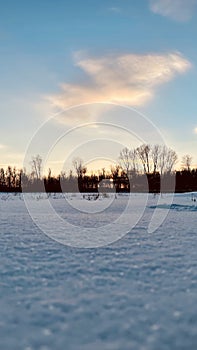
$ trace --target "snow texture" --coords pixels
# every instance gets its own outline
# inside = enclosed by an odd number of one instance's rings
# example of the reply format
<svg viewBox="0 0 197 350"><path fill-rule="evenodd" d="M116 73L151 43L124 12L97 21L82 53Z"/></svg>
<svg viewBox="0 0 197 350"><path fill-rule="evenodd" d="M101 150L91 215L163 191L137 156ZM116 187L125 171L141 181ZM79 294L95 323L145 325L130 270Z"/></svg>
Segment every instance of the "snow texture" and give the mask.
<svg viewBox="0 0 197 350"><path fill-rule="evenodd" d="M169 205L168 196L164 194L158 205L158 196L149 195L145 211L137 224L127 235L110 245L93 249L82 249L65 246L45 235L33 222L26 208L22 194L12 194L0 193L0 200L0 320L0 349L5 350L153 350L197 350L197 215L197 202L193 201L197 194L175 194L173 203ZM69 203L77 198L72 194L66 204L62 194L50 194L50 202L64 220L67 217L72 223L98 227L103 225L97 212L93 218L83 213L76 213ZM105 212L103 219L105 223L115 218L128 199L126 195L117 195L113 209ZM166 219L154 233L148 233L148 226L156 208L168 214ZM48 199L46 194L28 194L34 203L43 203ZM85 199L80 199L78 194L77 201L82 201L84 209L91 204ZM136 209L144 195L135 195ZM109 199L99 198L102 202Z"/></svg>

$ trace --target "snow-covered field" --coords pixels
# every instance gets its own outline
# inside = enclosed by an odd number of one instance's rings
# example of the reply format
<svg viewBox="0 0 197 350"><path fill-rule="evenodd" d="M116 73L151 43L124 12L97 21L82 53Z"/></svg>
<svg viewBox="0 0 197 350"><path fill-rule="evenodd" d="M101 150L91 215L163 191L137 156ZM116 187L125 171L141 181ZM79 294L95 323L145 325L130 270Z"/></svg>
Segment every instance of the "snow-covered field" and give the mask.
<svg viewBox="0 0 197 350"><path fill-rule="evenodd" d="M101 196L95 201L82 198L82 195L68 195L66 199L61 194L51 194L48 199L46 194L27 194L24 202L23 194L12 194L0 193L0 331L0 349L5 350L163 350L197 350L197 200L197 194L163 195L158 203L159 196L135 194L131 195L131 206L128 207L129 195ZM64 231L64 235L71 235L68 241L59 233L63 221L67 221L72 228L71 232ZM60 225L49 211L46 202L58 213ZM111 230L105 230L106 225L112 225L123 212L124 215ZM47 231L48 236L39 229L35 222ZM130 223L133 228L129 233L125 233ZM79 239L80 230L74 228L80 228L83 235L83 240ZM94 248L79 248L88 246L88 241ZM62 238L64 245L56 241L55 234L60 242ZM91 231L94 237L99 237L92 240ZM27 211L27 206L34 220ZM119 231L122 226L123 234Z"/></svg>

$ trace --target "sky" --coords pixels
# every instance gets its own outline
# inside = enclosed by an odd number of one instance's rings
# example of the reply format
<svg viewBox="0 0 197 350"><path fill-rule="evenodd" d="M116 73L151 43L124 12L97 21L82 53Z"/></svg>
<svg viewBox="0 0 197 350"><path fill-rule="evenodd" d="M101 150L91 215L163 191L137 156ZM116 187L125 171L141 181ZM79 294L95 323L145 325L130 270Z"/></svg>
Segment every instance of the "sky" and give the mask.
<svg viewBox="0 0 197 350"><path fill-rule="evenodd" d="M18 0L0 1L0 94L1 98L0 109L0 167L15 165L20 168L28 164L33 156L38 153L45 159L50 159L45 165L58 172L73 162L69 159L79 156L88 164L92 161L95 167L100 167L108 160L113 163L118 157L119 150L125 146L131 148L144 141L155 143L158 142L154 129L158 131L168 147L173 148L178 154L180 163L182 155L189 154L193 157L193 167L197 166L197 100L196 96L197 86L197 0L85 0L81 1L77 0L36 0L32 1ZM82 128L68 137L69 130L85 123L90 123L90 127ZM124 128L128 128L135 136L128 137L121 130L121 123ZM110 125L101 128L100 122L120 125L118 129ZM56 141L64 135L64 141L61 145ZM152 126L148 132L147 120ZM137 123L141 128L134 130ZM139 115L144 115L145 123Z"/></svg>

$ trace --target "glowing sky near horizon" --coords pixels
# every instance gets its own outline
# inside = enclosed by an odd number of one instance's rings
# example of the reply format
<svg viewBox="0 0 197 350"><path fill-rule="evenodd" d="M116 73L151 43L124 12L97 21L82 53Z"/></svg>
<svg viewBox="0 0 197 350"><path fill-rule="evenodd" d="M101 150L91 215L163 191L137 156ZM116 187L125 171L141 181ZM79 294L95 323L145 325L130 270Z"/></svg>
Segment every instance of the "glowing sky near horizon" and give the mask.
<svg viewBox="0 0 197 350"><path fill-rule="evenodd" d="M80 104L109 103L135 108L149 119L160 131L168 146L176 150L180 159L185 154L191 154L193 158L193 166L197 166L197 101L196 96L197 86L197 50L196 46L197 24L197 0L140 0L104 0L98 1L92 0L76 1L60 0L56 2L52 0L42 1L7 0L1 4L0 19L0 40L1 44L0 67L0 92L1 96L0 113L0 167L5 167L9 164L22 167L28 144L37 131L47 119L60 113L60 119L56 118L54 128L61 128L65 123L69 129L74 125L103 120L102 110L93 105L87 113L83 110L79 113L72 112L65 114L61 120L61 111ZM51 158L50 166L54 166L54 172L59 171L65 159L66 146ZM118 157L119 148L113 145L106 147L106 159L111 158L115 161ZM86 159L84 152L89 153L79 147L76 155ZM102 162L93 160L91 164L94 169L101 166ZM126 145L133 147L137 143L126 140ZM97 145L91 147L97 157ZM110 107L107 115L112 116ZM97 134L96 127L91 133ZM47 131L43 138L48 139ZM39 150L35 149L33 156ZM77 144L77 137L73 136ZM120 140L125 138L120 135Z"/></svg>

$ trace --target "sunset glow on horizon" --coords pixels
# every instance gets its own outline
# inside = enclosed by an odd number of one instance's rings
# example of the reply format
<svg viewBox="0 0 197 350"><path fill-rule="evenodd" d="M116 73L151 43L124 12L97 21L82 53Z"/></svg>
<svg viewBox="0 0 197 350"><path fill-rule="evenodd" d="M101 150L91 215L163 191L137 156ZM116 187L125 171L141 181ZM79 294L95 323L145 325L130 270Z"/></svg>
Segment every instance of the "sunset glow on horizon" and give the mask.
<svg viewBox="0 0 197 350"><path fill-rule="evenodd" d="M30 3L20 0L16 3L9 0L1 6L1 24L0 29L1 51L1 93L2 101L0 109L1 129L0 151L1 155L0 167L15 166L22 169L29 142L48 119L59 114L60 118L55 118L54 130L65 123L71 130L74 125L103 120L101 109L96 104L115 104L135 109L147 117L161 133L167 145L176 151L179 157L177 167L181 166L181 158L186 154L191 154L193 167L197 167L196 147L197 143L197 130L196 123L197 105L195 95L197 87L197 53L194 42L197 31L197 1L193 0L184 1L178 0L172 2L165 0L119 1L121 0L97 1L86 0L83 4L75 0L71 2L59 0L58 5L51 0L47 4L37 1ZM53 160L54 173L59 173L61 160L68 156L64 148ZM86 112L81 110L78 114L72 111L75 106L88 104L95 106ZM121 146L113 152L113 161L118 159ZM94 171L103 167L100 160L96 165L94 160ZM35 149L29 160L38 153L43 154ZM97 135L97 129L88 131ZM60 114L70 108L70 113ZM85 158L82 151L78 156ZM128 147L133 148L132 142ZM110 105L108 111L110 116Z"/></svg>

